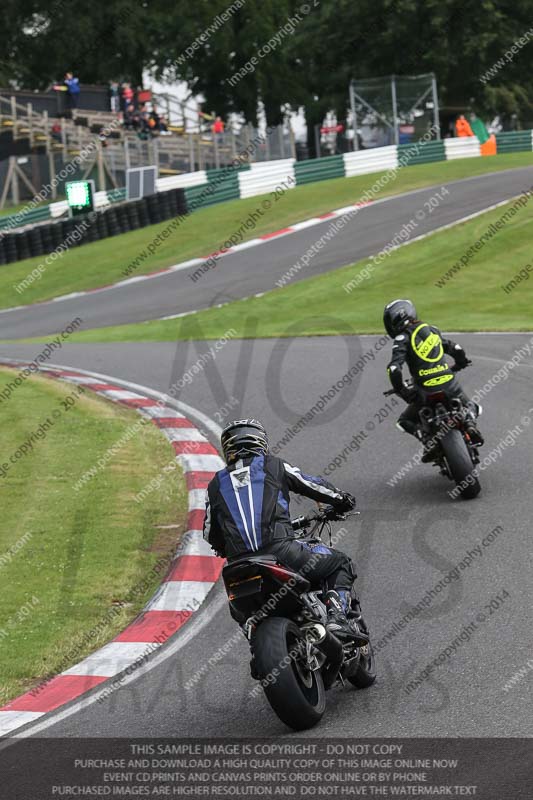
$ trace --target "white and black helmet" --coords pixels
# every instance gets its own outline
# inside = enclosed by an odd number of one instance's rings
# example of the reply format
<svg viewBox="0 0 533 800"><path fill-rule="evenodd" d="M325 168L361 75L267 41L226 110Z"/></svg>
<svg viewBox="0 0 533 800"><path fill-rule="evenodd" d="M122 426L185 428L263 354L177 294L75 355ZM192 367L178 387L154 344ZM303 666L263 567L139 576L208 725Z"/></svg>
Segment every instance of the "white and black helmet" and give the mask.
<svg viewBox="0 0 533 800"><path fill-rule="evenodd" d="M265 455L268 451L269 444L266 430L260 421L253 419L245 419L233 421L226 425L221 434L221 443L223 454L227 464L230 464L240 458L256 455Z"/></svg>
<svg viewBox="0 0 533 800"><path fill-rule="evenodd" d="M385 306L383 320L386 331L391 338L395 338L405 327L409 322L417 319L417 314L415 306L410 300L399 299L391 302Z"/></svg>

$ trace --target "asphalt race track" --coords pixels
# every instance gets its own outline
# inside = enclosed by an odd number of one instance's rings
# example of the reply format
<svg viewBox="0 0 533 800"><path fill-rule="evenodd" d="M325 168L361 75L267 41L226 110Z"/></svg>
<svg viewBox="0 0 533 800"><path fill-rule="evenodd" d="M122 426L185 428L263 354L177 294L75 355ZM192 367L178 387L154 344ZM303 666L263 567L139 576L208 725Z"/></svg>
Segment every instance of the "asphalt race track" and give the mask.
<svg viewBox="0 0 533 800"><path fill-rule="evenodd" d="M357 561L363 606L375 644L459 563L465 564L429 603L427 610L395 633L377 655L379 679L370 690L336 689L330 691L327 714L310 736L533 736L533 720L526 697L532 686L530 674L506 692L503 686L531 657L530 633L532 493L528 488L533 464L533 351L530 334L458 336L475 364L460 376L469 394L485 385L526 342L530 348L485 397L482 427L488 439L482 454L500 451L481 476L483 493L471 502L453 501L446 492L453 486L426 465L417 466L393 487L386 483L417 450L412 441L393 426L399 407L387 412L382 392L387 386L385 370L390 344L376 351L379 337L336 337L228 342L179 397L212 417L231 401L231 416L250 415L262 418L270 431L272 445L358 361L361 367L352 385L341 389L318 416L281 451L280 455L312 472L329 472L332 481L356 494L362 517L350 522L341 546ZM237 631L229 615L222 590L218 585L199 614L157 655L161 658L182 642L184 647L117 690L105 702L88 705L46 727L39 736L291 736L274 715L262 694L250 694L256 685L249 675L247 642L238 637L188 691L183 686ZM192 365L210 344L145 344L65 345L55 362L108 374L164 391ZM416 689L407 691L405 686L477 619L475 630ZM3 356L33 358L42 345L2 345ZM351 440L357 442L337 469L328 466ZM505 590L504 602L488 604ZM293 505L295 516L305 506Z"/></svg>
<svg viewBox="0 0 533 800"><path fill-rule="evenodd" d="M218 261L216 267L193 281L190 276L197 267L158 276L150 280L101 291L91 295L0 313L0 339L25 338L51 334L64 330L75 317L83 319L82 329L137 322L204 308L233 299L246 297L275 288L276 283L328 229L332 220L327 220L322 224L266 243L252 249L228 255ZM310 262L308 267L300 271L298 278L305 278L338 268L379 252L412 220L419 220L411 236L418 236L517 195L533 186L533 166L491 174L447 184L449 193L432 213L421 220L415 215L424 209L424 204L441 188L441 184L362 208L345 226Z"/></svg>
<svg viewBox="0 0 533 800"><path fill-rule="evenodd" d="M320 473L357 496L361 517L348 523L348 533L338 544L357 561L363 608L377 649L378 681L370 690L336 689L329 692L328 710L321 724L310 736L533 736L533 719L523 693L531 690L531 674L520 687L503 688L508 680L531 658L529 605L532 591L530 529L533 512L533 495L528 489L533 463L533 340L531 334L459 335L474 364L460 379L469 394L488 386L481 425L487 439L482 455L497 454L481 475L482 495L472 502L454 501L447 493L453 486L428 465L417 465L395 484L390 480L416 452L416 443L393 426L401 408L383 396L390 343L376 336L228 341L184 389L179 398L220 422L229 417L254 416L265 421L273 445L324 396L324 409L278 453L312 473ZM248 646L229 616L223 591L218 584L199 613L158 653L155 660L101 703L88 702L71 714L68 709L37 724L41 736L290 736L248 674ZM321 225L221 260L218 267L193 284L186 271L77 299L0 314L0 338L27 337L59 331L75 316L82 316L86 327L131 322L206 306L225 299L267 290L325 230ZM166 392L211 346L212 342L210 343L64 344L53 362L96 371ZM311 263L304 276L324 272L380 250L435 191L435 187L364 209ZM419 235L532 187L532 167L450 184L448 199L415 231ZM1 356L34 359L43 345L3 344ZM407 689L407 684L448 647L449 654L417 688ZM397 623L430 592L427 609L400 629ZM360 367L352 382L327 398L327 392L356 363ZM201 673L197 672L217 651L221 657ZM450 646L468 626L470 631L453 650ZM294 516L308 506L293 504ZM501 370L514 355L516 366ZM184 683L197 680L189 690Z"/></svg>

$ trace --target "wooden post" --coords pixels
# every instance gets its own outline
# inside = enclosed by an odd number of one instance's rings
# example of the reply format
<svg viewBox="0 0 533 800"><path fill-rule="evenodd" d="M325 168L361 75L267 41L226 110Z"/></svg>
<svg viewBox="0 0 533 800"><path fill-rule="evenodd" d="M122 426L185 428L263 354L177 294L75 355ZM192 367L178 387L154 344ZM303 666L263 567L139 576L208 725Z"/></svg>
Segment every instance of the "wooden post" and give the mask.
<svg viewBox="0 0 533 800"><path fill-rule="evenodd" d="M55 156L53 151L50 147L48 150L49 178L51 189L51 199L56 201L57 197L57 184L53 180L55 176Z"/></svg>
<svg viewBox="0 0 533 800"><path fill-rule="evenodd" d="M16 158L15 156L10 157L10 161L12 164L12 173L11 177L12 183L12 202L16 207L20 202L20 196L18 176Z"/></svg>
<svg viewBox="0 0 533 800"><path fill-rule="evenodd" d="M220 158L218 142L218 134L213 132L214 153L215 159L215 166L218 170L220 167Z"/></svg>
<svg viewBox="0 0 533 800"><path fill-rule="evenodd" d="M204 153L202 145L202 138L201 140L202 134L200 133L199 132L197 142L198 140L198 144L199 152L198 150L199 169L202 170L204 169Z"/></svg>
<svg viewBox="0 0 533 800"><path fill-rule="evenodd" d="M42 186L41 176L40 161L40 156L34 152L30 157L31 165L31 174L33 182L38 186Z"/></svg>
<svg viewBox="0 0 533 800"><path fill-rule="evenodd" d="M28 102L27 107L28 123L29 131L29 135L30 147L33 147L34 143L33 138L33 115L32 104Z"/></svg>
<svg viewBox="0 0 533 800"><path fill-rule="evenodd" d="M100 142L98 142L97 149L97 163L98 179L99 191L105 191L106 187L105 176L104 164L103 159L102 146Z"/></svg>
<svg viewBox="0 0 533 800"><path fill-rule="evenodd" d="M50 131L48 111L46 109L43 113L44 128L44 132L46 139L46 150L48 154L51 150Z"/></svg>
<svg viewBox="0 0 533 800"><path fill-rule="evenodd" d="M17 139L17 111L16 98L13 96L11 96L11 115L13 123L13 139Z"/></svg>
<svg viewBox="0 0 533 800"><path fill-rule="evenodd" d="M65 128L65 120L62 116L61 121L61 139L63 150L63 159L66 163L68 154L67 153L66 131Z"/></svg>
<svg viewBox="0 0 533 800"><path fill-rule="evenodd" d="M196 171L195 170L194 145L194 139L192 133L188 133L189 147L189 158L190 172Z"/></svg>
<svg viewBox="0 0 533 800"><path fill-rule="evenodd" d="M12 175L14 170L14 165L15 157L11 156L8 163L9 163L5 182L0 200L0 209L3 209L5 204L11 183L12 179Z"/></svg>

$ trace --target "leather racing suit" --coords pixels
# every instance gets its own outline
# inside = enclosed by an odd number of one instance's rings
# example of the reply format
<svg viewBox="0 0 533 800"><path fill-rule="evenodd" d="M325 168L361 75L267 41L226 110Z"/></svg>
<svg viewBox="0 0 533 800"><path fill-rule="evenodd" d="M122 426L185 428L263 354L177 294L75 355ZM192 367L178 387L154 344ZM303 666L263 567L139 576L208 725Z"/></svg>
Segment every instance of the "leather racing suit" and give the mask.
<svg viewBox="0 0 533 800"><path fill-rule="evenodd" d="M388 367L389 378L394 389L409 404L398 420L398 425L407 432L416 435L419 422L418 412L423 403L424 395L436 392L445 392L448 396L460 398L465 407L471 412L473 420L476 415L476 408L465 393L457 380L447 357L451 356L458 367L466 366L468 360L462 347L450 339L442 336L440 330L434 326L417 320L408 323L403 332L396 336L394 340L391 360ZM413 390L406 386L403 379L402 368L406 363L413 380Z"/></svg>
<svg viewBox="0 0 533 800"><path fill-rule="evenodd" d="M289 511L289 493L293 492L333 506L345 512L347 495L319 477L307 475L276 456L268 454L251 456L237 461L216 473L208 486L203 536L218 555L226 557L230 561L250 553L274 555L280 562L304 575L313 584L336 590L350 591L356 576L354 564L350 558L342 552L323 545L310 545L295 538Z"/></svg>

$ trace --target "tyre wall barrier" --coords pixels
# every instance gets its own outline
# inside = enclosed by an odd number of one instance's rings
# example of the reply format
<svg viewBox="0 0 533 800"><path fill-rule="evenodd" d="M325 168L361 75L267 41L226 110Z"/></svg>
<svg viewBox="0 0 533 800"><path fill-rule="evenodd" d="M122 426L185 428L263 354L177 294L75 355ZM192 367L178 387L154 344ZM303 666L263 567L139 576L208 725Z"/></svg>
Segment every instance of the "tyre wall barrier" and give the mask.
<svg viewBox="0 0 533 800"><path fill-rule="evenodd" d="M188 211L184 188L176 188L135 201L115 203L90 214L55 221L30 227L20 231L4 233L0 230L0 265L38 256L46 257L73 247L114 236L187 214Z"/></svg>

